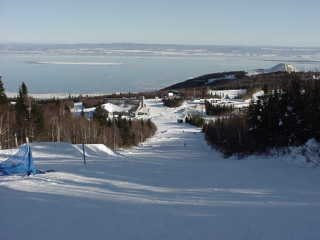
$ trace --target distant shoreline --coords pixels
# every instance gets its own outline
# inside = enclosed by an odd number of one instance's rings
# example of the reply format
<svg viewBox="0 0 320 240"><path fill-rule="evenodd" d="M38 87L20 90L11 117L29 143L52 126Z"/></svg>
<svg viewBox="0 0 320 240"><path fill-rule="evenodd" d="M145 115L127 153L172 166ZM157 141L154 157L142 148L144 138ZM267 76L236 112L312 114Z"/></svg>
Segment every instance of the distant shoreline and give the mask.
<svg viewBox="0 0 320 240"><path fill-rule="evenodd" d="M296 63L320 63L320 60L292 60L276 59L265 59L262 61L269 62L281 62Z"/></svg>
<svg viewBox="0 0 320 240"><path fill-rule="evenodd" d="M111 62L77 62L59 61L26 61L26 63L33 64L42 64L59 65L87 65L104 66L112 66L123 65L123 63Z"/></svg>
<svg viewBox="0 0 320 240"><path fill-rule="evenodd" d="M70 97L74 98L77 97L83 96L84 97L96 97L108 95L112 95L109 93L29 93L30 96L36 99L41 99L43 100L56 98L54 99L66 99ZM15 92L6 92L6 95L10 98L15 98L17 97L17 93ZM115 93L113 94L117 94L119 93Z"/></svg>

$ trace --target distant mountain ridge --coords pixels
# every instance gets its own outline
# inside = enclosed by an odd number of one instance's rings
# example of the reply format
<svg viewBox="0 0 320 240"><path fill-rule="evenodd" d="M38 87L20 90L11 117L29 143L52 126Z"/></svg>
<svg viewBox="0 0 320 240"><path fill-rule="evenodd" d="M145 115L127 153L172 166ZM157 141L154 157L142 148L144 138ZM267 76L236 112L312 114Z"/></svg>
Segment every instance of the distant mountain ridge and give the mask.
<svg viewBox="0 0 320 240"><path fill-rule="evenodd" d="M299 72L297 68L290 64L280 63L270 68L264 69L258 69L251 72L239 71L224 72L208 74L200 76L181 82L175 84L165 88L163 90L181 89L200 88L205 88L209 87L219 89L228 89L235 88L237 89L242 88L261 87L265 84L269 85L276 84L284 79L288 79L291 74L294 73L298 74L301 78L306 79L312 79L314 74L310 73Z"/></svg>
<svg viewBox="0 0 320 240"><path fill-rule="evenodd" d="M224 72L208 74L193 78L170 86L164 89L165 90L171 89L190 88L194 88L208 86L212 85L216 81L225 80L229 80L242 79L246 77L246 72L244 71L233 71L229 72Z"/></svg>

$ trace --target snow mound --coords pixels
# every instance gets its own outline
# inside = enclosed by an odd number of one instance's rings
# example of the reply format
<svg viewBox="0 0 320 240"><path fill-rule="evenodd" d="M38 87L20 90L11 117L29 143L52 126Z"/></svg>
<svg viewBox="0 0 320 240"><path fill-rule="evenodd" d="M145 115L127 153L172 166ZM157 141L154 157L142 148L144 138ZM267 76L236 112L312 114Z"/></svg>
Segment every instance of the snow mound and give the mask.
<svg viewBox="0 0 320 240"><path fill-rule="evenodd" d="M130 109L120 106L110 103L105 103L107 104L103 104L102 107L104 109L110 113L117 112L125 112L129 110Z"/></svg>
<svg viewBox="0 0 320 240"><path fill-rule="evenodd" d="M116 156L115 152L106 146L102 144L89 144L85 146L86 150L87 153L91 153L98 154L96 153L102 154L103 154L103 153L107 155Z"/></svg>
<svg viewBox="0 0 320 240"><path fill-rule="evenodd" d="M253 100L254 101L258 101L260 97L262 97L264 95L264 91L262 90L255 92L252 96L252 98L247 99L246 102L249 103Z"/></svg>
<svg viewBox="0 0 320 240"><path fill-rule="evenodd" d="M308 165L311 166L318 166L320 163L320 143L314 139L309 139L304 145L296 147L291 147L280 150L274 150L272 151L272 155L278 155L280 159L281 159L287 162L302 166Z"/></svg>
<svg viewBox="0 0 320 240"><path fill-rule="evenodd" d="M298 159L300 155L303 160L305 160L303 162L314 165L318 165L320 162L320 143L318 142L314 139L310 139L307 143L300 147L293 147L290 149L291 151L290 155L292 155L293 159L296 155Z"/></svg>
<svg viewBox="0 0 320 240"><path fill-rule="evenodd" d="M39 159L56 158L62 157L65 158L81 158L83 153L82 144L74 144L62 142L60 143L42 142L38 142L31 145L33 152ZM102 144L85 144L85 148L86 156L90 157L99 158L103 158L107 156L115 156L116 154L109 148Z"/></svg>

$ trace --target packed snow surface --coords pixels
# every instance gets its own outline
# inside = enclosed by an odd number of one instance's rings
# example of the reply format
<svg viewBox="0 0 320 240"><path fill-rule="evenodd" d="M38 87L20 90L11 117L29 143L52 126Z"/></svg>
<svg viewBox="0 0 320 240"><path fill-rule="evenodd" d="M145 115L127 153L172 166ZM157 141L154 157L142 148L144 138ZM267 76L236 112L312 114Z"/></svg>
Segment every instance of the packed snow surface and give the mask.
<svg viewBox="0 0 320 240"><path fill-rule="evenodd" d="M136 148L114 152L101 145L86 145L87 166L83 166L81 146L66 144L44 143L35 143L32 148L36 166L41 169L53 169L57 171L48 174L22 177L14 176L0 178L0 240L15 239L49 240L66 239L160 239L202 239L237 239L284 240L301 239L316 240L320 239L319 221L320 217L320 173L318 168L292 164L277 157L260 157L254 156L240 160L236 158L224 159L221 155L206 144L200 129L176 122L184 107L173 109L164 108L161 102L156 100L147 100L151 116L159 128L155 136ZM2 160L16 150L4 150L0 153Z"/></svg>

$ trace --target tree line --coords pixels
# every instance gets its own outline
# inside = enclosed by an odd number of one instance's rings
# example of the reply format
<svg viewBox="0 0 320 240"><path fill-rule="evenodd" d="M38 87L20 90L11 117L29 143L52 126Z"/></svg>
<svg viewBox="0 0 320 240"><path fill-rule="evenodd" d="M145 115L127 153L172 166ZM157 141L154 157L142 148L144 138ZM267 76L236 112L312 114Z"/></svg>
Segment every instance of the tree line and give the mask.
<svg viewBox="0 0 320 240"><path fill-rule="evenodd" d="M21 84L17 97L10 102L5 93L3 83L0 78L0 146L2 149L16 147L21 144L25 143L28 137L30 142L38 141L61 142L69 142L75 144L83 143L88 144L104 144L112 148L133 146L152 136L156 131L156 125L150 120L125 119L120 116L116 118L108 118L108 112L98 106L91 120L82 114L79 116L74 115L71 111L73 104L73 100L55 100L55 99L43 101L35 99L29 96L27 87L25 83Z"/></svg>
<svg viewBox="0 0 320 240"><path fill-rule="evenodd" d="M221 104L213 104L208 101L205 101L205 110L207 115L210 116L219 116L231 113L234 111L234 107L233 105Z"/></svg>
<svg viewBox="0 0 320 240"><path fill-rule="evenodd" d="M217 147L226 154L248 154L256 152L264 152L271 148L301 145L311 138L320 139L320 80L304 80L297 74L291 74L283 79L277 88L272 88L264 87L265 94L256 101L252 101L247 111L239 115L231 115L225 118L216 120L205 125L203 130L209 143Z"/></svg>

